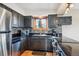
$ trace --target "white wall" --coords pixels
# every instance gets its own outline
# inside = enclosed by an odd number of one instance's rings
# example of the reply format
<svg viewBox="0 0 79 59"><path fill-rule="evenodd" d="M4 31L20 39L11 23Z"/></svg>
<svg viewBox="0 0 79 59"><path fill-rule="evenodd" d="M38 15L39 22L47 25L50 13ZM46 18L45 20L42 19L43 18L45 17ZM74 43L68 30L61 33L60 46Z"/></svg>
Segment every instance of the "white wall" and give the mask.
<svg viewBox="0 0 79 59"><path fill-rule="evenodd" d="M67 15L71 15L72 17L72 25L63 25L62 28L62 32L63 38L64 36L69 38L72 39L79 41L79 10L71 10L71 12Z"/></svg>

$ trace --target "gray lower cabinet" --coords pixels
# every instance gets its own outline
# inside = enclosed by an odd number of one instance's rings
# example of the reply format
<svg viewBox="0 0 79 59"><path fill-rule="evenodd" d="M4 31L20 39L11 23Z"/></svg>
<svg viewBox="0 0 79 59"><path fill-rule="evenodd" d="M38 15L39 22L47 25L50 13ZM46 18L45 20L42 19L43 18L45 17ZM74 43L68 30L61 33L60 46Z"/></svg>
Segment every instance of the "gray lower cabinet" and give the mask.
<svg viewBox="0 0 79 59"><path fill-rule="evenodd" d="M47 51L53 51L52 42L51 38L50 40L49 38L47 41Z"/></svg>
<svg viewBox="0 0 79 59"><path fill-rule="evenodd" d="M48 51L52 51L52 47L51 43L52 41L48 39L46 38L48 37L42 37L36 36L38 37L31 37L27 38L27 49L30 50L37 50Z"/></svg>
<svg viewBox="0 0 79 59"><path fill-rule="evenodd" d="M46 45L45 47L46 43L46 39L43 37L31 37L30 44L32 46L30 46L32 50L46 50Z"/></svg>
<svg viewBox="0 0 79 59"><path fill-rule="evenodd" d="M26 49L27 51L28 46L27 48L27 38L21 38L22 40L21 41L20 50L20 54L22 54Z"/></svg>
<svg viewBox="0 0 79 59"><path fill-rule="evenodd" d="M27 50L31 50L31 38L29 37L27 37L27 44L26 42L27 46Z"/></svg>

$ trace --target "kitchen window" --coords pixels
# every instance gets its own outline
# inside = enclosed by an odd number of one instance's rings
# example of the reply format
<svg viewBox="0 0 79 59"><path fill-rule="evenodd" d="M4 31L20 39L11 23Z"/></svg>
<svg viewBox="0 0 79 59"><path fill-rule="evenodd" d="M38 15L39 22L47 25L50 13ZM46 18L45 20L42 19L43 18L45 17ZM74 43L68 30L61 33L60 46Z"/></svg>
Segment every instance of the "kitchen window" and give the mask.
<svg viewBox="0 0 79 59"><path fill-rule="evenodd" d="M45 16L41 18L39 17L33 17L33 30L48 30L48 18Z"/></svg>

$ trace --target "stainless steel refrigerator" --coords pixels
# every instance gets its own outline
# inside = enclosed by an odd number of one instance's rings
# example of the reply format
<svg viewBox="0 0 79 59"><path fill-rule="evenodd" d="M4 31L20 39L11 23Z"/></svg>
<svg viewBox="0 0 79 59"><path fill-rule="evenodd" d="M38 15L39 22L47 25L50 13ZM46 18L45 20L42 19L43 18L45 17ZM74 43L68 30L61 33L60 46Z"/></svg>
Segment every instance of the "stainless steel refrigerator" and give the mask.
<svg viewBox="0 0 79 59"><path fill-rule="evenodd" d="M0 56L7 56L11 55L11 40L12 42L11 37L12 37L11 34L11 27L12 13L11 12L1 7L0 8Z"/></svg>

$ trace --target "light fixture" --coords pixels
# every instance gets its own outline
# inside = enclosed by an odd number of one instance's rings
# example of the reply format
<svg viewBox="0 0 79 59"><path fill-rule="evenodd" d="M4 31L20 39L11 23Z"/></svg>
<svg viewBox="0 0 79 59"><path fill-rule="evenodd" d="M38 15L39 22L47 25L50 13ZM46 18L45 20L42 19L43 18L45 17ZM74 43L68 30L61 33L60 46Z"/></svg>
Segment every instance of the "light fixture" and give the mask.
<svg viewBox="0 0 79 59"><path fill-rule="evenodd" d="M75 6L71 3L67 3L68 5L65 11L65 15L66 14L71 11L69 10L73 7Z"/></svg>
<svg viewBox="0 0 79 59"><path fill-rule="evenodd" d="M71 2L70 7L70 8L74 7L74 6Z"/></svg>
<svg viewBox="0 0 79 59"><path fill-rule="evenodd" d="M68 7L65 12L66 15L70 10Z"/></svg>

